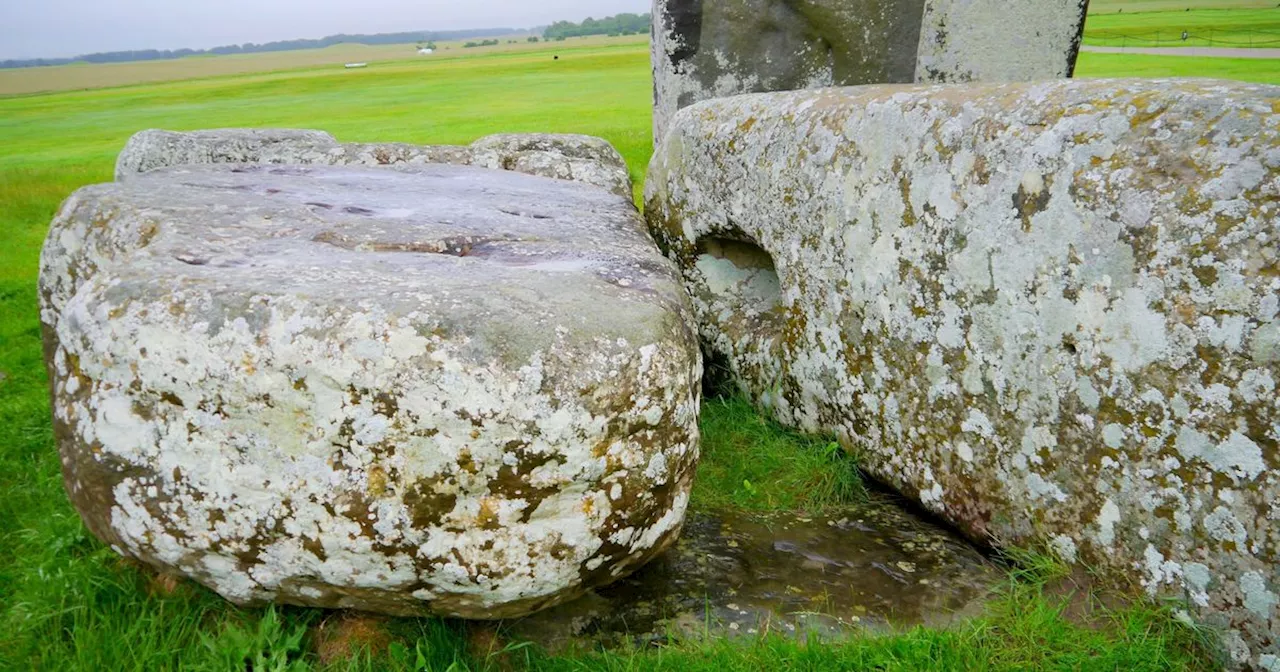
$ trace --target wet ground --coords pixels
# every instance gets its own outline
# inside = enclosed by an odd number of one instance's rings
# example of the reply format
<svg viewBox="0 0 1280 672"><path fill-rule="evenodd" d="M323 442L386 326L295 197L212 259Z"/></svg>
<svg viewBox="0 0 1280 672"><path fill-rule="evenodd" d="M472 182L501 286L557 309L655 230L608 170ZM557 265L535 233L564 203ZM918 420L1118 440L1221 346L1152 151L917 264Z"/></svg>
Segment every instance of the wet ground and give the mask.
<svg viewBox="0 0 1280 672"><path fill-rule="evenodd" d="M919 625L944 627L958 619L974 615L1007 575L958 536L885 501L814 516L733 512L691 515L679 544L634 576L566 605L504 625L507 637L534 642L552 650L658 644L678 638L754 636L767 632L799 635L813 633L830 640L868 629L876 631Z"/></svg>

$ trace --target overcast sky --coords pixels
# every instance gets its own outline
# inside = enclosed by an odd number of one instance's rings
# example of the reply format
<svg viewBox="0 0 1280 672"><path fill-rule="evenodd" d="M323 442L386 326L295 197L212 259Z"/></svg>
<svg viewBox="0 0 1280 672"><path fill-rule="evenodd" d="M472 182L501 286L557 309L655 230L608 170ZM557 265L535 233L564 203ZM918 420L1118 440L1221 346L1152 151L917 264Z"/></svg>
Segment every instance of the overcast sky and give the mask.
<svg viewBox="0 0 1280 672"><path fill-rule="evenodd" d="M139 49L207 48L229 44L256 43L299 38L317 38L336 33L372 33L505 27L520 28L543 25L562 19L578 21L590 15L597 18L618 13L649 11L650 0L0 0L0 59L74 56L94 52Z"/></svg>

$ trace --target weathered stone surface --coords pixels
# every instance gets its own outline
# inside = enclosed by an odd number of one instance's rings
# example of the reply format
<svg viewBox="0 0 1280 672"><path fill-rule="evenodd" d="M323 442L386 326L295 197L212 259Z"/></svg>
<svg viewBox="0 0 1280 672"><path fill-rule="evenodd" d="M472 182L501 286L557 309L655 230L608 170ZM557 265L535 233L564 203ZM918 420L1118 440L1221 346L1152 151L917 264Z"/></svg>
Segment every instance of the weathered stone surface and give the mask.
<svg viewBox="0 0 1280 672"><path fill-rule="evenodd" d="M700 357L687 299L674 266L658 253L630 201L587 185L472 167L434 166L399 169L251 165L172 168L80 190L65 203L52 226L42 257L40 286L55 422L69 494L92 531L119 552L189 576L237 603L279 602L408 614L434 613L473 618L512 617L547 607L632 572L676 539L697 457Z"/></svg>
<svg viewBox="0 0 1280 672"><path fill-rule="evenodd" d="M120 180L129 175L171 166L189 164L262 163L328 163L339 148L335 138L321 131L293 129L217 129L182 133L157 130L142 131L132 136L117 159L115 178Z"/></svg>
<svg viewBox="0 0 1280 672"><path fill-rule="evenodd" d="M1072 74L1085 17L1087 0L727 0L707 3L702 0L653 0L654 40L652 51L655 90L654 135L660 141L674 112L698 101L735 94L863 84L989 80L1006 81L1066 77Z"/></svg>
<svg viewBox="0 0 1280 672"><path fill-rule="evenodd" d="M873 632L925 625L942 628L979 613L985 601L1008 577L958 537L887 503L871 503L815 516L721 512L692 514L677 545L638 573L572 602L506 625L510 634L554 651L562 649L641 646L706 636L755 638L766 632L803 636L816 633L826 641Z"/></svg>
<svg viewBox="0 0 1280 672"><path fill-rule="evenodd" d="M183 165L256 163L314 165L416 166L430 164L474 165L591 184L630 198L633 188L625 161L608 142L591 136L543 134L505 134L483 137L469 146L428 146L399 143L340 143L327 133L312 130L231 128L186 132L147 130L135 134L118 157L115 176L118 181L159 168Z"/></svg>
<svg viewBox="0 0 1280 672"><path fill-rule="evenodd" d="M603 187L628 198L632 196L630 176L625 162L615 148L603 139L582 135L544 134L499 134L482 138L469 145L472 153L471 165L581 182Z"/></svg>
<svg viewBox="0 0 1280 672"><path fill-rule="evenodd" d="M682 112L649 167L646 214L660 245L683 266L704 341L764 409L786 424L836 433L871 472L975 536L1022 545L1045 543L1067 560L1089 562L1160 593L1185 595L1203 622L1222 627L1234 661L1273 669L1280 650L1280 394L1280 88L1203 80L1063 82L957 87L883 86L744 96L699 104Z"/></svg>
<svg viewBox="0 0 1280 672"><path fill-rule="evenodd" d="M984 81L991 82L1024 81L1069 77L1073 74L1086 17L1088 0L928 0L925 5L916 64L915 82L927 83Z"/></svg>

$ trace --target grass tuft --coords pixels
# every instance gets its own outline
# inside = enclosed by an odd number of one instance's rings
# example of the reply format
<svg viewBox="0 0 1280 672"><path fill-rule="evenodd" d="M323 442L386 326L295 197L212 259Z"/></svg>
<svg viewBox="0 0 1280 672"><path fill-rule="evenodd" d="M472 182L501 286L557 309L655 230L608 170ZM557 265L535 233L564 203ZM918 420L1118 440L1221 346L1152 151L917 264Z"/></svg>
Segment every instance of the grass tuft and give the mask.
<svg viewBox="0 0 1280 672"><path fill-rule="evenodd" d="M701 460L691 500L693 508L705 510L732 508L757 511L780 510L820 512L828 508L865 501L866 493L856 461L829 438L803 435L763 418L742 397L729 397L704 400L701 424L703 437Z"/></svg>
<svg viewBox="0 0 1280 672"><path fill-rule="evenodd" d="M1099 671L1152 672L1217 669L1218 661L1203 646L1201 637L1173 619L1170 609L1154 605L1138 605L1107 613L1107 627L1091 628L1075 624L1066 616L1063 602L1047 595L1036 585L1015 581L985 616L948 630L917 628L887 637L866 636L843 642L801 641L772 634L744 644L725 640L680 643L665 649L604 653L574 658L539 658L532 652L526 660L529 669L552 671L565 670L729 672L759 670L875 670L879 672L912 672L920 670L976 671Z"/></svg>

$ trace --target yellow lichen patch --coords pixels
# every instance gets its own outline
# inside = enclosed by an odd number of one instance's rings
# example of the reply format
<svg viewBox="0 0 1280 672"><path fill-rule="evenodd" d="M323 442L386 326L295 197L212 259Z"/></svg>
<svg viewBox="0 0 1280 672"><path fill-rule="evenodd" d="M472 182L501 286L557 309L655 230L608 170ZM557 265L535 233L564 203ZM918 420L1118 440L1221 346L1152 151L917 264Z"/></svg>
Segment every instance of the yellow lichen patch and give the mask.
<svg viewBox="0 0 1280 672"><path fill-rule="evenodd" d="M380 498L387 492L388 480L385 470L380 466L375 465L371 467L368 473L368 487L367 491L370 498Z"/></svg>
<svg viewBox="0 0 1280 672"><path fill-rule="evenodd" d="M493 530L498 529L501 525L499 514L500 507L498 498L486 497L481 500L479 511L476 517L476 525L483 529Z"/></svg>

